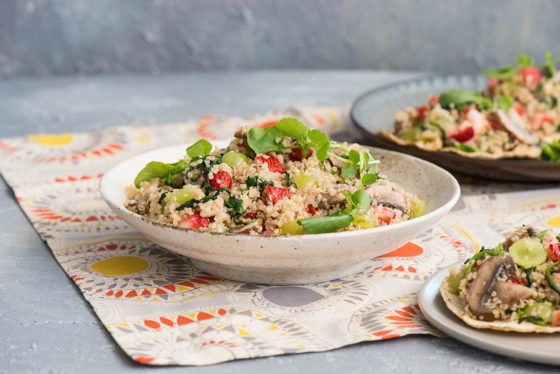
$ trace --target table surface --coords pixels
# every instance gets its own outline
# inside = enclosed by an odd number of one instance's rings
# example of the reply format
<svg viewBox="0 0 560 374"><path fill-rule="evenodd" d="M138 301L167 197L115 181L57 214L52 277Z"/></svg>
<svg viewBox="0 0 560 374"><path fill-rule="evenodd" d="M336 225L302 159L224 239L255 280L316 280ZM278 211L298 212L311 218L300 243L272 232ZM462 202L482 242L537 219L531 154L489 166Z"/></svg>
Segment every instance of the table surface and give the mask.
<svg viewBox="0 0 560 374"><path fill-rule="evenodd" d="M489 353L448 338L417 336L354 345L327 352L242 360L204 367L170 367L156 368L143 366L128 358L111 338L77 288L58 265L49 248L40 239L18 206L10 189L2 179L0 183L0 341L0 373L87 373L92 372L119 373L155 370L159 373L176 372L216 373L239 372L250 373L273 372L278 373L383 372L440 373L451 371L458 373L489 372L493 373L550 372L553 367L526 362ZM114 125L142 125L183 121L209 114L223 114L246 116L296 105L339 106L350 102L366 90L396 81L419 77L421 73L403 73L372 71L265 71L227 73L218 72L175 74L157 76L129 75L35 79L0 79L0 137L22 136L31 133L51 133L91 131Z"/></svg>

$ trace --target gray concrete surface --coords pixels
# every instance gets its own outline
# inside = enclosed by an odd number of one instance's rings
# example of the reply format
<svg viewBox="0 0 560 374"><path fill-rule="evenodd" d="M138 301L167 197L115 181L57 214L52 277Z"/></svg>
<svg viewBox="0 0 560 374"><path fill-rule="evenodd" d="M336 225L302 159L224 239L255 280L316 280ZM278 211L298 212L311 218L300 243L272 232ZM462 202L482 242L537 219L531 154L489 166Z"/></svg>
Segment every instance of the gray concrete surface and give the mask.
<svg viewBox="0 0 560 374"><path fill-rule="evenodd" d="M150 72L206 70L295 69L388 69L457 72L476 72L485 67L516 62L517 54L530 53L542 60L545 50L560 54L559 24L560 2L552 0L390 0L335 0L326 1L304 0L120 0L0 0L0 76L93 74L123 72Z"/></svg>
<svg viewBox="0 0 560 374"><path fill-rule="evenodd" d="M355 345L328 352L235 361L207 367L175 367L157 368L141 366L128 358L108 334L78 290L58 265L47 246L41 241L19 208L5 182L0 182L0 373L127 373L131 372L238 373L449 373L549 373L557 368L525 362L488 353L448 338L413 336L386 341ZM157 78L145 76L110 76L86 78L33 79L0 81L0 137L23 135L30 133L86 131L118 124L142 124L184 120L211 113L247 115L287 107L296 103L308 105L339 105L349 102L364 90L393 81L419 75L411 73L368 72L292 72L221 73L166 75Z"/></svg>

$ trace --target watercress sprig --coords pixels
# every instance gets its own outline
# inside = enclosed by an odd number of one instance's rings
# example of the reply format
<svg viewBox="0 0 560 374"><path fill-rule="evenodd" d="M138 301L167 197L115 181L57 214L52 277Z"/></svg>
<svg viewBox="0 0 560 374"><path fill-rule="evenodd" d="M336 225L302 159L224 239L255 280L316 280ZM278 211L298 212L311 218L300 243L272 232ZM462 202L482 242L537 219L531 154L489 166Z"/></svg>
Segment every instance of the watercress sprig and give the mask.
<svg viewBox="0 0 560 374"><path fill-rule="evenodd" d="M318 160L323 161L327 158L327 154L330 147L330 142L325 134L318 130L309 128L296 118L283 118L274 125L263 128L253 127L247 134L247 140L248 144L253 150L257 154L280 151L285 149L302 148L302 155L306 155L310 146L314 149ZM285 135L297 141L297 145L293 146L285 146L280 142Z"/></svg>

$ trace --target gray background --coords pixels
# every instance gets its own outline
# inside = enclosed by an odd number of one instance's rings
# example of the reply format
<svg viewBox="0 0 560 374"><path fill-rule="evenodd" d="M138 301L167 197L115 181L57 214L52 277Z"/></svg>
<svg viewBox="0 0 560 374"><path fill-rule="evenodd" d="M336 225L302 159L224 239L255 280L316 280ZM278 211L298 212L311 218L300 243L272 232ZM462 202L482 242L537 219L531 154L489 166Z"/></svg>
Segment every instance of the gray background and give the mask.
<svg viewBox="0 0 560 374"><path fill-rule="evenodd" d="M443 1L439 0L330 0L326 1L310 0L122 0L0 0L0 76L92 74L123 72L148 72L153 74L169 71L279 69L372 69L459 72L477 72L483 67L515 62L519 53L530 53L542 61L544 50L560 53L560 1L548 0Z"/></svg>

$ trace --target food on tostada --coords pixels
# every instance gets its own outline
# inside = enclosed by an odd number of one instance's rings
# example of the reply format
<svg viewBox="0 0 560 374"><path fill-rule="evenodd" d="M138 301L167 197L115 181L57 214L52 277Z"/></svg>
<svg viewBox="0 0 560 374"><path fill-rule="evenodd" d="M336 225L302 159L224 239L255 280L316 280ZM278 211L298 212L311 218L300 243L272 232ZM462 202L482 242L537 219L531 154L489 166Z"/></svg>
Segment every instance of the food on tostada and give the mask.
<svg viewBox="0 0 560 374"><path fill-rule="evenodd" d="M312 234L373 228L407 220L424 214L425 202L402 188L378 172L378 161L362 145L331 142L322 131L309 128L295 118L284 118L274 125L263 128L255 127L240 128L226 148L216 149L203 138L187 148L184 158L170 164L154 161L147 164L136 177L134 185L126 188L127 200L124 206L133 212L158 222L180 227L225 233L259 235Z"/></svg>
<svg viewBox="0 0 560 374"><path fill-rule="evenodd" d="M465 156L494 159L503 158L542 159L560 162L560 76L555 67L556 62L547 53L544 65L536 65L531 57L524 55L520 56L518 67L508 66L493 70L486 70L482 74L489 77L486 90L482 92L473 92L457 89L444 92L438 97L430 97L427 104L416 108L411 107L396 114L392 132L380 131L379 135L401 145L414 145L424 150L433 151L451 151Z"/></svg>
<svg viewBox="0 0 560 374"><path fill-rule="evenodd" d="M440 287L441 294L448 308L466 323L476 328L507 331L547 333L560 332L560 236L546 230L540 232L529 226L523 226L516 230L502 243L491 249L482 249L458 269L452 268Z"/></svg>

